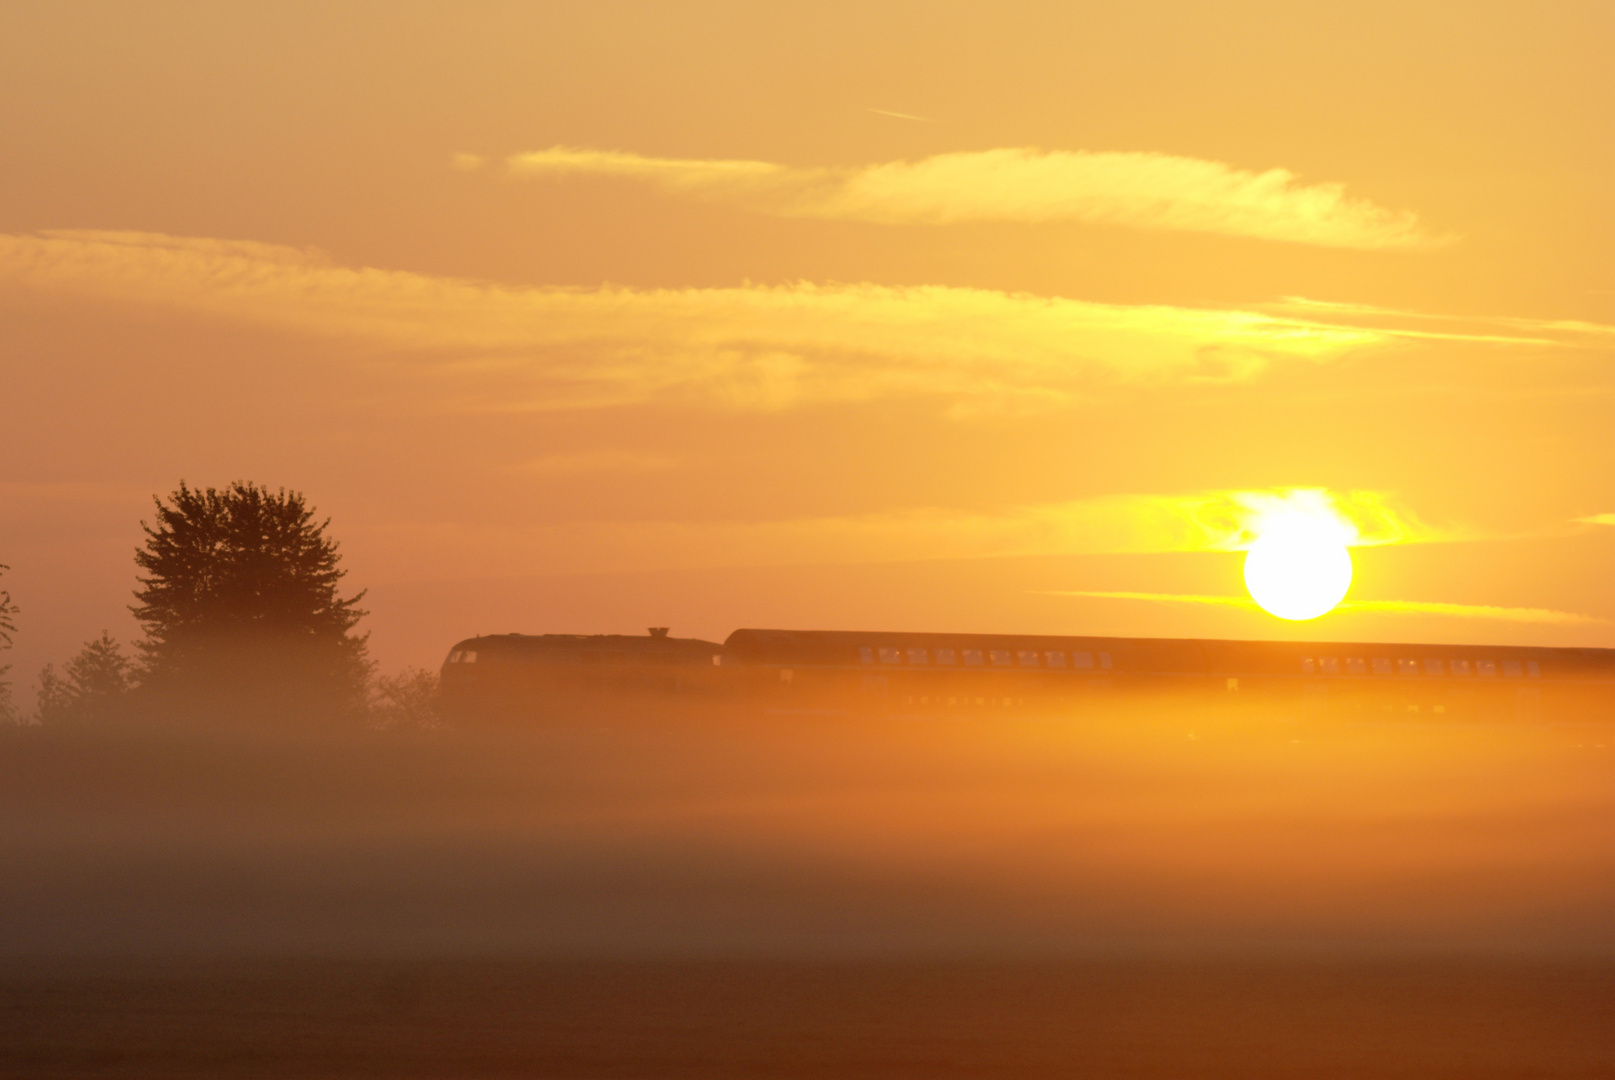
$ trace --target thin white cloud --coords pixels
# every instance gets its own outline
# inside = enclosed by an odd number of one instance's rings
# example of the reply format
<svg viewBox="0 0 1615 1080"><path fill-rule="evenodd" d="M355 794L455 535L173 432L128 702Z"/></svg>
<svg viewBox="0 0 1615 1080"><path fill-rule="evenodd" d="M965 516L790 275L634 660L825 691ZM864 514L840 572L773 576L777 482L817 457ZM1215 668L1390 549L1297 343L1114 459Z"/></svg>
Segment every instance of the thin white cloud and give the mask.
<svg viewBox="0 0 1615 1080"><path fill-rule="evenodd" d="M1585 614L1538 608L1459 604L1438 602L1394 600L1362 600L1343 603L1340 610L1376 613L1433 615L1459 618L1555 625L1606 625L1611 620Z"/></svg>
<svg viewBox="0 0 1615 1080"><path fill-rule="evenodd" d="M1615 513L1607 513L1593 515L1576 519L1577 522L1583 523L1615 526Z"/></svg>
<svg viewBox="0 0 1615 1080"><path fill-rule="evenodd" d="M1363 199L1347 197L1342 183L1303 184L1288 170L1247 171L1219 162L1147 152L1046 151L1033 148L1010 148L942 154L916 161L847 168L801 168L760 161L656 158L621 152L559 146L509 157L512 174L531 177L599 176L638 180L684 196L735 204L774 215L935 226L963 222L1081 222L1157 230L1190 231L1323 246L1362 249L1419 249L1451 242L1427 233L1412 213L1387 210Z"/></svg>
<svg viewBox="0 0 1615 1080"><path fill-rule="evenodd" d="M1356 325L1371 325L1381 331L1408 338L1516 345L1559 346L1606 350L1615 344L1615 327L1578 320L1538 319L1492 316L1457 316L1359 304L1324 301L1292 296L1275 303L1259 305L1261 310Z"/></svg>
<svg viewBox="0 0 1615 1080"><path fill-rule="evenodd" d="M936 119L901 112L876 108L868 108L869 112L875 114L892 118L934 124L939 123Z"/></svg>
<svg viewBox="0 0 1615 1080"><path fill-rule="evenodd" d="M1339 612L1402 615L1420 615L1544 625L1601 625L1609 623L1607 619L1579 613L1538 608L1396 600L1343 601L1335 610ZM1086 590L1044 590L1039 595L1138 601L1157 603L1227 607L1255 611L1262 610L1250 597L1234 596Z"/></svg>
<svg viewBox="0 0 1615 1080"><path fill-rule="evenodd" d="M116 504L149 502L153 493L145 489L127 485L80 481L0 481L0 497L21 501Z"/></svg>
<svg viewBox="0 0 1615 1080"><path fill-rule="evenodd" d="M1298 517L1333 523L1344 546L1359 546L1460 541L1478 538L1452 528L1436 528L1421 521L1386 492L1368 491L1333 492L1327 489L1297 487L1261 490L1234 490L1175 497L1175 502L1191 511L1204 536L1212 539L1203 550L1246 550L1273 521Z"/></svg>
<svg viewBox="0 0 1615 1080"><path fill-rule="evenodd" d="M679 461L668 456L617 450L597 450L549 454L524 462L514 468L516 472L538 476L565 476L610 473L656 473L676 470L681 466Z"/></svg>
<svg viewBox="0 0 1615 1080"><path fill-rule="evenodd" d="M564 566L570 571L901 562L1022 556L1238 551L1249 545L1252 532L1274 500L1315 495L1313 488L1287 491L1219 491L1169 495L1123 494L1067 502L970 510L936 507L868 514L761 521L646 521L586 522L494 529L451 523L396 523L388 528L399 559L438 564L449 555L482 574L523 573L528 565ZM1454 539L1428 527L1381 492L1352 492L1330 496L1330 504L1361 543L1412 543Z"/></svg>
<svg viewBox="0 0 1615 1080"><path fill-rule="evenodd" d="M750 286L705 289L523 288L386 270L338 266L314 252L257 243L130 233L54 232L36 236L0 236L0 282L38 291L241 322L351 343L373 357L383 354L430 384L433 399L460 409L550 410L660 401L753 411L903 397L936 399L955 417L1054 409L1112 386L1249 379L1277 363L1321 363L1396 341L1372 329L1247 311L1107 304L947 286L887 287L865 284Z"/></svg>
<svg viewBox="0 0 1615 1080"><path fill-rule="evenodd" d="M1036 590L1035 595L1152 602L1157 603L1194 605L1238 608L1243 610L1260 611L1260 607L1250 597L1194 594L1176 594L1132 591L1068 590Z"/></svg>

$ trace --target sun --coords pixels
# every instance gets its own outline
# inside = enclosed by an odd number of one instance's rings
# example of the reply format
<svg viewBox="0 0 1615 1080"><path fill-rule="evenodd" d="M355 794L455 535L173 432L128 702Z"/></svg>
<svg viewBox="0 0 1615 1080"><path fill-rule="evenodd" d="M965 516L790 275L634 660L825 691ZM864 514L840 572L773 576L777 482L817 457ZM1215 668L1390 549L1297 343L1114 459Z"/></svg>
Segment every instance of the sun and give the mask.
<svg viewBox="0 0 1615 1080"><path fill-rule="evenodd" d="M1258 537L1248 550L1244 566L1244 578L1250 595L1262 609L1280 618L1297 621L1310 620L1329 612L1341 602L1351 585L1353 566L1339 522L1306 514L1282 514L1262 524Z"/></svg>

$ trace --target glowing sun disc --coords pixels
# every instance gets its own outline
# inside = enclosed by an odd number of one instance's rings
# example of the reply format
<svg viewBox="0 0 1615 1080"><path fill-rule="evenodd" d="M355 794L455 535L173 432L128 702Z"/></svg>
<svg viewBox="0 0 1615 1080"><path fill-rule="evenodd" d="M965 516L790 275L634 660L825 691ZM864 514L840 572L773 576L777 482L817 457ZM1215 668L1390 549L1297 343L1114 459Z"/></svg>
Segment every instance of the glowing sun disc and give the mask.
<svg viewBox="0 0 1615 1080"><path fill-rule="evenodd" d="M1316 618L1335 608L1345 596L1351 584L1353 569L1349 553L1337 532L1302 522L1266 529L1248 550L1243 573L1250 595L1262 609L1282 619L1298 621Z"/></svg>

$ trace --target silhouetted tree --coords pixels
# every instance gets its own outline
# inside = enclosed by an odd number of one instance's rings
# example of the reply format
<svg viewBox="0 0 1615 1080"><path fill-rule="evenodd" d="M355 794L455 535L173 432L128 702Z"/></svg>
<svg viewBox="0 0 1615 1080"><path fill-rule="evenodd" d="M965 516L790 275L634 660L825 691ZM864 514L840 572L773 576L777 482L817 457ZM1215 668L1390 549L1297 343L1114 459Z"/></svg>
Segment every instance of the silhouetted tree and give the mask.
<svg viewBox="0 0 1615 1080"><path fill-rule="evenodd" d="M240 715L358 716L364 709L369 665L366 636L349 633L366 613L357 606L364 593L341 598L338 544L325 534L330 520L317 521L302 494L237 482L224 489L192 490L182 482L166 503L158 498L154 524L141 523L147 540L135 557L142 574L133 613L144 626L142 690L161 707Z"/></svg>
<svg viewBox="0 0 1615 1080"><path fill-rule="evenodd" d="M0 648L10 648L13 643L12 635L16 632L16 626L13 619L19 610L13 602L9 591L5 589L0 589ZM0 575L11 568L4 564L0 564Z"/></svg>
<svg viewBox="0 0 1615 1080"><path fill-rule="evenodd" d="M57 673L53 663L47 663L41 669L37 679L36 718L41 724L58 725L72 714L72 697L62 677Z"/></svg>
<svg viewBox="0 0 1615 1080"><path fill-rule="evenodd" d="M8 590L0 589L0 650L9 650L14 642L12 636L16 631L15 618L19 610L13 601ZM8 676L11 669L11 664L0 665L0 723L10 724L18 721ZM0 575L11 568L4 564L0 564Z"/></svg>
<svg viewBox="0 0 1615 1080"><path fill-rule="evenodd" d="M66 663L62 674L58 676L53 665L48 664L39 672L37 718L42 725L90 725L104 723L118 718L126 703L128 694L133 685L133 662L123 654L117 642L105 630L100 637L84 644L80 652Z"/></svg>

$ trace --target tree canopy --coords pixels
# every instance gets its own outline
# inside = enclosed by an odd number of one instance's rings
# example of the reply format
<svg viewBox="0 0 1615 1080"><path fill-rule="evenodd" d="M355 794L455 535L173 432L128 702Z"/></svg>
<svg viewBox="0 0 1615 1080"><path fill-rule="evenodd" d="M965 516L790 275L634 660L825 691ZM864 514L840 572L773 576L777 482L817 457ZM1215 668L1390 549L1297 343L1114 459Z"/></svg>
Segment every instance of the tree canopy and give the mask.
<svg viewBox="0 0 1615 1080"><path fill-rule="evenodd" d="M142 684L160 694L202 695L212 702L262 708L355 709L362 704L369 664L365 636L350 633L366 612L357 607L364 593L343 597L338 589L344 575L337 546L301 493L236 482L223 489L192 489L182 482L166 501L157 497L155 522L141 524L147 538L134 557L141 573L133 613L144 627Z"/></svg>

